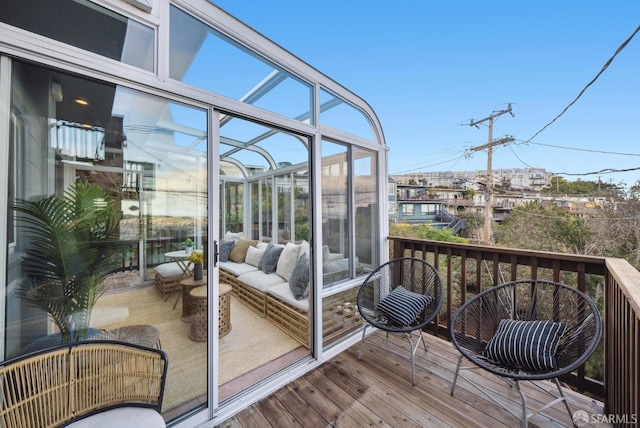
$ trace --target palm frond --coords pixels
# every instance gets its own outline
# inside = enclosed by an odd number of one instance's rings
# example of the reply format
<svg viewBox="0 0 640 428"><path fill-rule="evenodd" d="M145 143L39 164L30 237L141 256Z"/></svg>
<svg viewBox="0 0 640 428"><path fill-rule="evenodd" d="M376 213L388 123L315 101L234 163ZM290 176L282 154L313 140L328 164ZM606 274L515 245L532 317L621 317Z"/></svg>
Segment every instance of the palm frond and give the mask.
<svg viewBox="0 0 640 428"><path fill-rule="evenodd" d="M32 305L49 313L54 323L59 327L64 339L70 340L76 333L82 338L88 329L91 310L103 291L103 281L106 275L112 272L120 264L116 254L127 244L118 239L120 214L113 201L105 191L97 185L84 182L79 182L68 188L62 196L54 195L35 201L17 200L13 208L18 214L19 226L29 240L22 266L24 272L30 279L19 289L19 294Z"/></svg>

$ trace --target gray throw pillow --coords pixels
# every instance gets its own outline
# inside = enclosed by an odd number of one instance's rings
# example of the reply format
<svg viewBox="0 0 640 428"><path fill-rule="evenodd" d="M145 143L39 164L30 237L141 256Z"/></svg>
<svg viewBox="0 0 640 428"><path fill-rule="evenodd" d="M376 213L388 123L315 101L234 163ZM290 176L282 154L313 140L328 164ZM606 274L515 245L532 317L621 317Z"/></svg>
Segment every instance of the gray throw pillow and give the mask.
<svg viewBox="0 0 640 428"><path fill-rule="evenodd" d="M289 284L291 290L295 298L298 300L308 297L308 291L310 275L310 260L306 253L299 258L293 271L290 277Z"/></svg>
<svg viewBox="0 0 640 428"><path fill-rule="evenodd" d="M275 272L280 255L285 247L273 245L273 247L266 249L262 261L262 269L264 273L269 274Z"/></svg>
<svg viewBox="0 0 640 428"><path fill-rule="evenodd" d="M228 262L229 260L229 255L235 244L235 240L221 240L219 243L219 260L222 262Z"/></svg>
<svg viewBox="0 0 640 428"><path fill-rule="evenodd" d="M258 266L257 266L259 270L263 270L264 256L264 254L266 254L266 250L267 250L274 247L274 243L273 242L269 242L265 249L265 253L264 252L263 257L258 264Z"/></svg>

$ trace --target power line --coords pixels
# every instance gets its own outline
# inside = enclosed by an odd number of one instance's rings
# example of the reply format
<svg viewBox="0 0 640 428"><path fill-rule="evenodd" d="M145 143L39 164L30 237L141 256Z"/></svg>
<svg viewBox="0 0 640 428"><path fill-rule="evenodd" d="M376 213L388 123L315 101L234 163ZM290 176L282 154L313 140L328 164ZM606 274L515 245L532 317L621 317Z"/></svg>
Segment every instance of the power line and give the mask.
<svg viewBox="0 0 640 428"><path fill-rule="evenodd" d="M579 148L571 147L534 142L518 140L523 142L521 144L531 144L548 147L570 150L585 152L590 152L595 153L616 155L627 156L635 156L640 157L640 154L636 153L629 153L617 152L598 150Z"/></svg>
<svg viewBox="0 0 640 428"><path fill-rule="evenodd" d="M561 175L580 176L585 175L606 174L620 172L627 172L640 170L640 167L633 167L635 168L618 169L612 168L608 168L597 171L595 171L584 173L576 173L558 172L555 174Z"/></svg>
<svg viewBox="0 0 640 428"><path fill-rule="evenodd" d="M627 45L640 30L640 26L638 26L628 39L623 42L618 48L611 58L607 61L600 71L580 92L573 101L566 106L558 115L530 138L526 141L531 141L564 114L583 94L600 76L608 67L612 62L613 60Z"/></svg>

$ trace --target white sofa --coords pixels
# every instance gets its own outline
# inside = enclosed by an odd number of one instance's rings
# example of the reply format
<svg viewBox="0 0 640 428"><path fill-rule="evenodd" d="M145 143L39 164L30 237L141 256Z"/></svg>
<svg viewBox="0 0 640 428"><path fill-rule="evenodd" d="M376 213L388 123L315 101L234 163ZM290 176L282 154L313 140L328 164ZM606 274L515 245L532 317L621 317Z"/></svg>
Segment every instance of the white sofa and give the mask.
<svg viewBox="0 0 640 428"><path fill-rule="evenodd" d="M259 251L266 251L267 244L254 241L255 245L254 249L247 249L246 257L243 262L236 256L235 261L227 260L225 254L221 254L220 269L220 280L232 286L232 293L245 304L259 314L281 328L305 346L309 347L309 305L307 297L297 300L290 286L289 278L294 274L296 263L305 254L309 255L309 244L304 241L300 244L288 243L283 246L275 271L266 273L254 255ZM337 317L333 312L339 311L342 302L347 301L355 302L356 289L341 293L333 298L323 299L323 314L325 329L329 334L334 334L344 326L344 321L340 320L340 328L327 327L334 324L333 318L342 318L339 313ZM336 254L331 258L330 262L334 262L340 256ZM351 331L357 323L348 322ZM359 317L354 317L353 321L360 323ZM239 243L244 238L240 237L235 242ZM227 234L224 238L232 238Z"/></svg>

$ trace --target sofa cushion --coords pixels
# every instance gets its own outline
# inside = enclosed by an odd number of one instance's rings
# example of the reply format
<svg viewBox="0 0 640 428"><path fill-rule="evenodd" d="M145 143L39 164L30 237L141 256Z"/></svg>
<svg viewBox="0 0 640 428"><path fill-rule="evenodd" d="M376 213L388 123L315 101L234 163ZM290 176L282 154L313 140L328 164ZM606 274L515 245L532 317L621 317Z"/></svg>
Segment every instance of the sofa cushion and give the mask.
<svg viewBox="0 0 640 428"><path fill-rule="evenodd" d="M323 264L323 273L334 273L338 272L347 271L349 267L349 258L344 258L344 259L327 262Z"/></svg>
<svg viewBox="0 0 640 428"><path fill-rule="evenodd" d="M267 293L281 300L286 302L295 307L303 311L308 311L308 299L297 300L293 295L290 288L288 283L284 281L284 283L270 287L268 288Z"/></svg>
<svg viewBox="0 0 640 428"><path fill-rule="evenodd" d="M154 268L156 273L166 278L168 277L179 276L184 274L183 270L177 262L170 262L164 263L159 265Z"/></svg>
<svg viewBox="0 0 640 428"><path fill-rule="evenodd" d="M289 242L285 246L280 256L277 264L276 273L281 276L287 281L289 281L292 273L296 265L298 259L298 255L301 247L300 245Z"/></svg>
<svg viewBox="0 0 640 428"><path fill-rule="evenodd" d="M132 407L121 407L100 412L79 420L67 425L68 428L79 428L112 427L117 428L127 426L139 428L146 428L167 427L163 418L159 413L152 409L130 406Z"/></svg>
<svg viewBox="0 0 640 428"><path fill-rule="evenodd" d="M284 279L275 273L267 274L259 270L255 270L257 271L248 272L238 276L238 280L246 285L263 292L266 292L268 288L272 287L272 286L281 284L286 282Z"/></svg>
<svg viewBox="0 0 640 428"><path fill-rule="evenodd" d="M308 241L304 240L300 243L300 248L298 256L298 260L305 254L310 257L310 244Z"/></svg>
<svg viewBox="0 0 640 428"><path fill-rule="evenodd" d="M309 290L310 270L310 260L307 254L303 254L298 260L296 265L291 275L289 282L290 288L295 298L298 300L308 297Z"/></svg>
<svg viewBox="0 0 640 428"><path fill-rule="evenodd" d="M231 251L235 245L236 241L234 240L221 240L219 244L219 261L224 262L228 262L229 260L229 255Z"/></svg>
<svg viewBox="0 0 640 428"><path fill-rule="evenodd" d="M233 240L237 242L238 241L244 238L244 236L243 232L238 232L234 233L234 232L227 231L225 234L223 239L226 240Z"/></svg>
<svg viewBox="0 0 640 428"><path fill-rule="evenodd" d="M344 255L341 253L331 253L328 246L326 245L325 245L322 247L323 251L323 263L327 263L331 261L339 260L344 258Z"/></svg>
<svg viewBox="0 0 640 428"><path fill-rule="evenodd" d="M234 275L234 276L238 276L248 272L257 271L258 269L254 266L245 263L225 262L220 262L219 265L220 268Z"/></svg>
<svg viewBox="0 0 640 428"><path fill-rule="evenodd" d="M266 250L264 249L259 249L255 247L251 246L247 249L247 253L244 262L257 268L259 265Z"/></svg>
<svg viewBox="0 0 640 428"><path fill-rule="evenodd" d="M272 273L276 271L277 265L281 254L284 249L284 246L278 245L274 245L266 249L262 261L262 270L266 273Z"/></svg>
<svg viewBox="0 0 640 428"><path fill-rule="evenodd" d="M259 241L246 239L242 239L237 241L231 251L229 255L229 261L235 262L237 263L241 263L245 262L246 254L249 246L256 246Z"/></svg>

